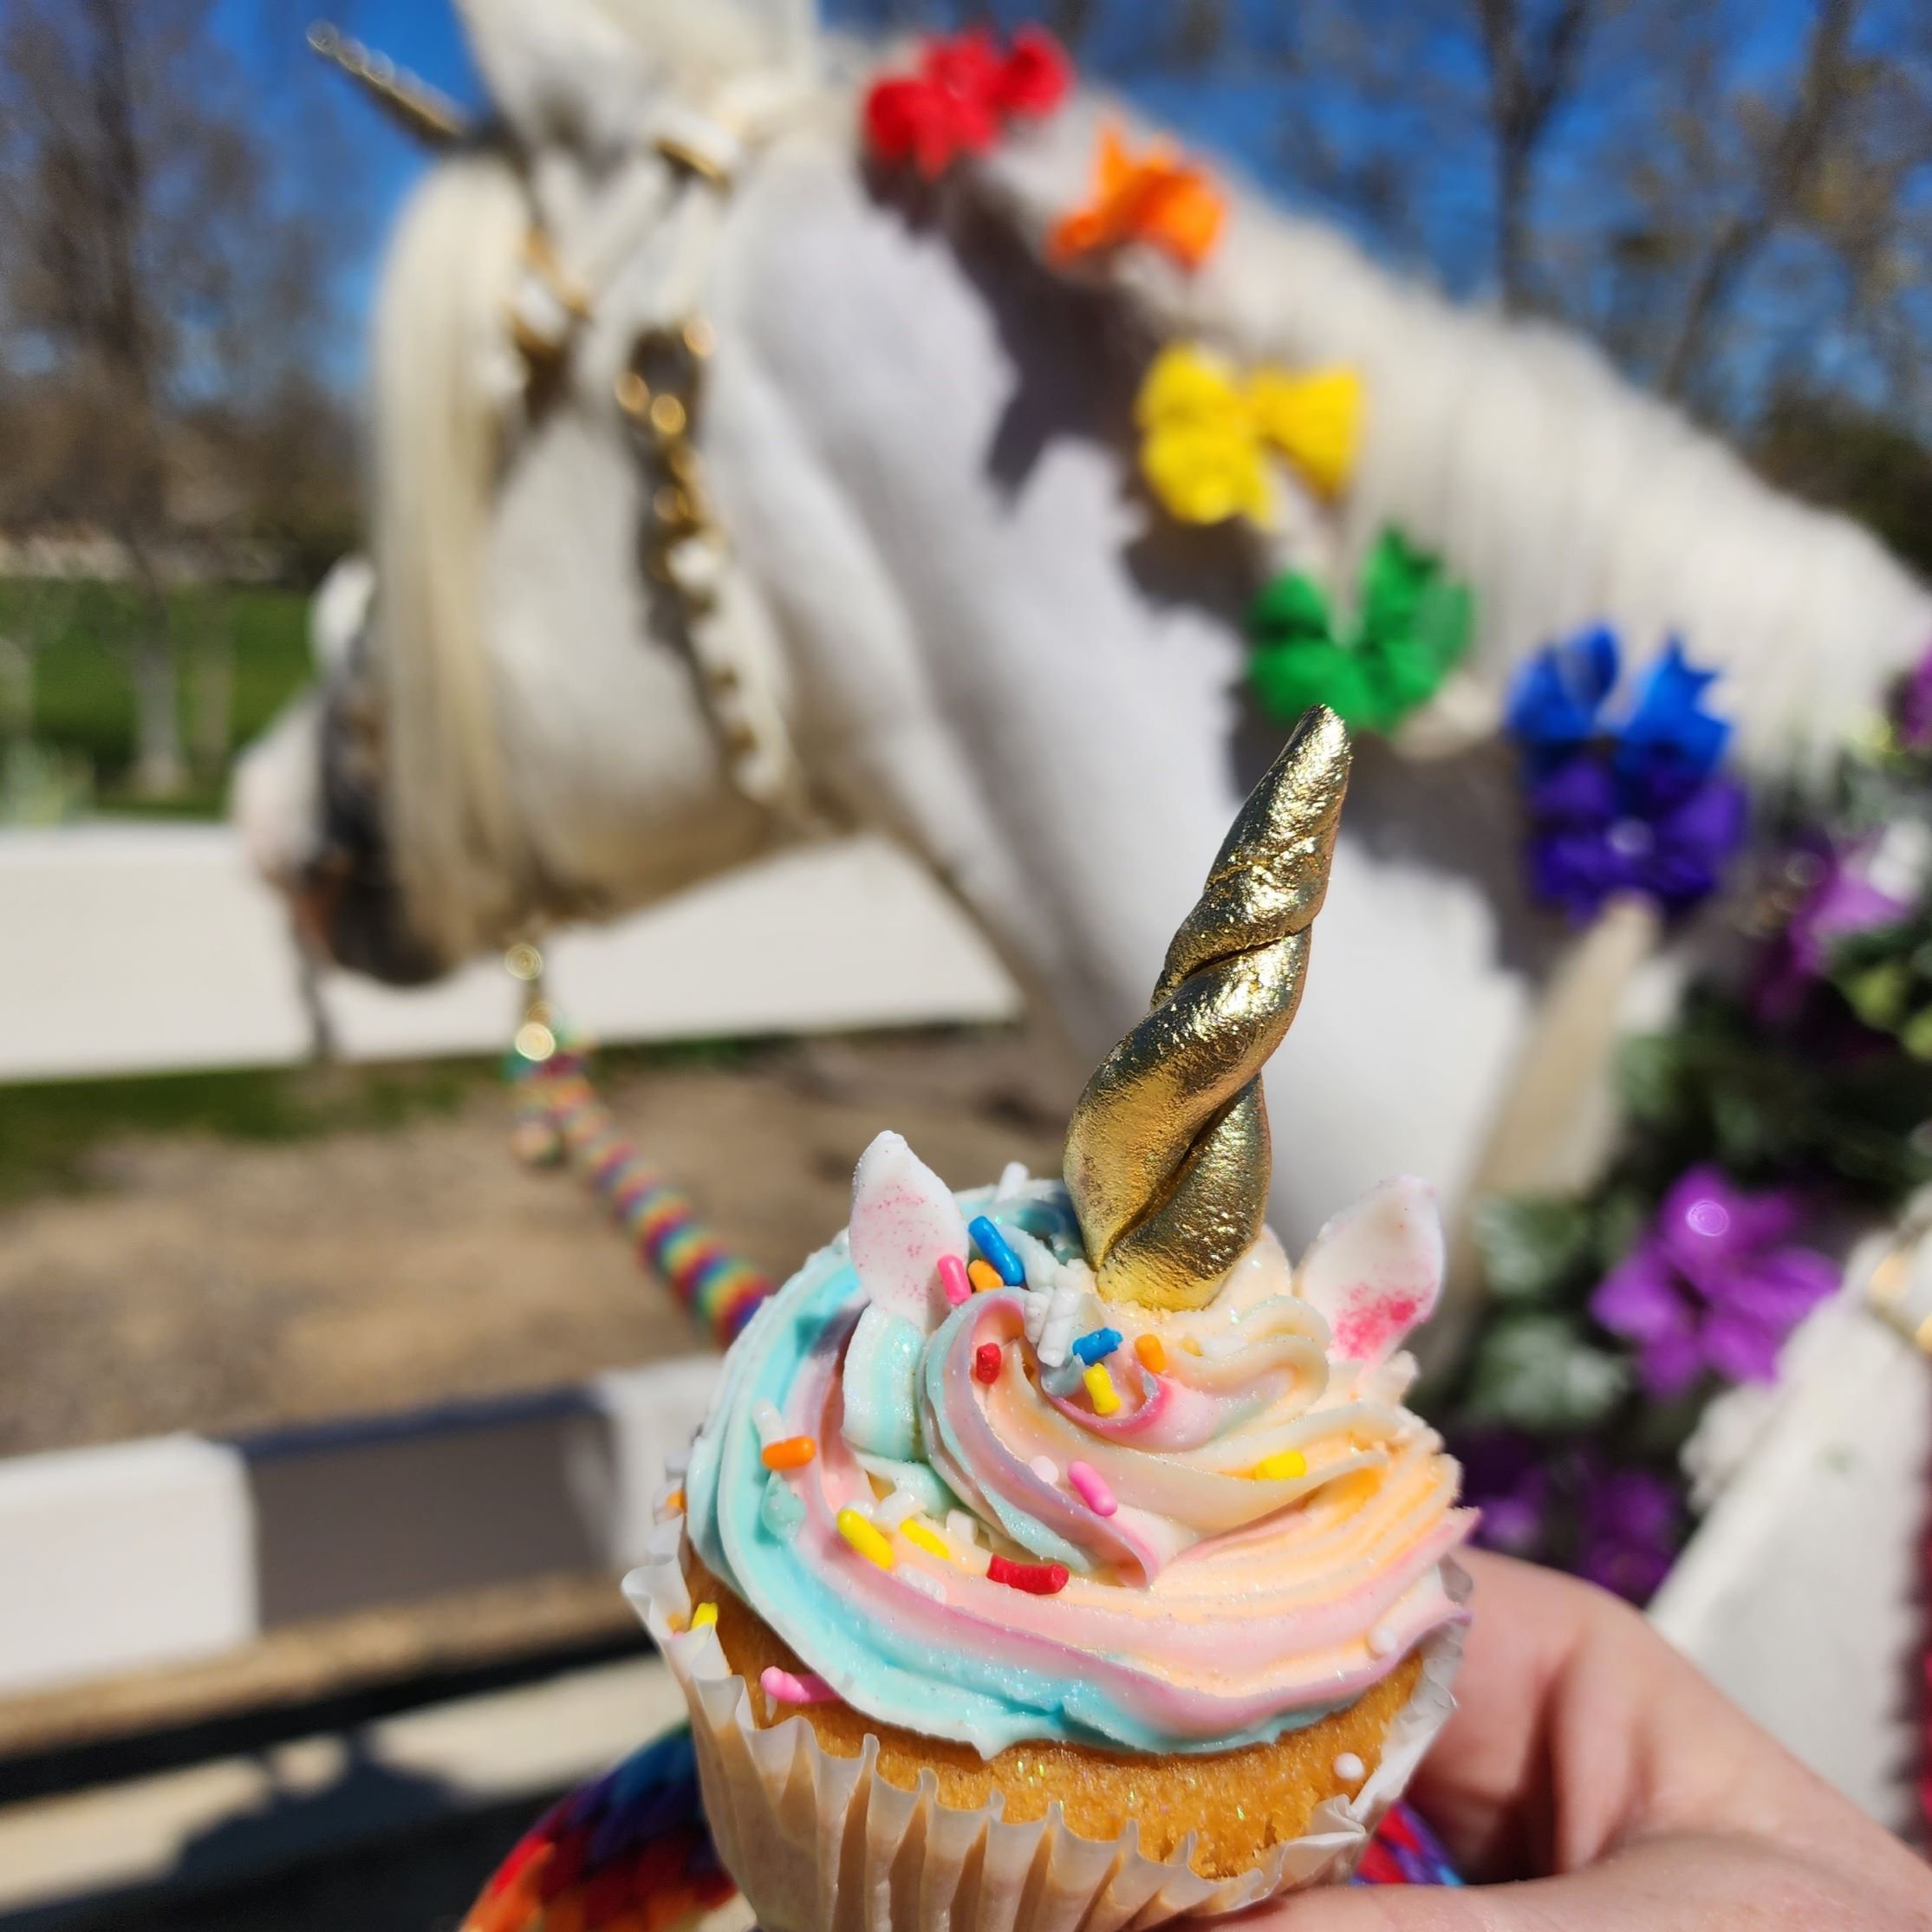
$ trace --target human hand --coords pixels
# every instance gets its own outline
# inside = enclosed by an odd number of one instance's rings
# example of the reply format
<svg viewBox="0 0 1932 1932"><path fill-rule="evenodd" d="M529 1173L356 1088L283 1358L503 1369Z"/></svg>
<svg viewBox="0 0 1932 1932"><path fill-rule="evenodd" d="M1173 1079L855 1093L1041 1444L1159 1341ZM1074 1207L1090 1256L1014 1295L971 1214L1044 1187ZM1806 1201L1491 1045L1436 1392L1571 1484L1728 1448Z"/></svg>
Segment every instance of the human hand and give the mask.
<svg viewBox="0 0 1932 1932"><path fill-rule="evenodd" d="M1473 1553L1465 1559L1477 1583L1476 1616L1457 1688L1459 1705L1410 1792L1472 1883L1468 1888L1352 1888L1304 1893L1243 1916L1240 1932L1900 1932L1932 1928L1932 1870L1757 1727L1625 1604L1578 1581L1498 1557Z"/></svg>

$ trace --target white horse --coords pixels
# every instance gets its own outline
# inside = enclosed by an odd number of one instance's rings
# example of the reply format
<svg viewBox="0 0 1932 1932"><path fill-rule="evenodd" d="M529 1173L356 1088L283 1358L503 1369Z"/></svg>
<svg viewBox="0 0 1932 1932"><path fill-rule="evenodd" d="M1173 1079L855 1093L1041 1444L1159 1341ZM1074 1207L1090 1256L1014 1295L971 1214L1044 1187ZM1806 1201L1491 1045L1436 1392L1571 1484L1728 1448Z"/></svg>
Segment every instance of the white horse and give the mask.
<svg viewBox="0 0 1932 1932"><path fill-rule="evenodd" d="M629 908L749 856L774 835L772 770L751 784L732 732L799 777L822 815L894 833L950 881L1085 1048L1098 1053L1142 1011L1172 928L1273 738L1245 712L1240 618L1252 561L1222 536L1166 528L1132 485L1131 398L1153 343L1199 338L1241 364L1352 365L1367 394L1366 440L1352 485L1332 513L1301 501L1278 549L1345 589L1375 536L1393 524L1473 587L1478 628L1463 676L1389 745L1362 744L1302 1014L1271 1074L1277 1225L1298 1246L1329 1213L1392 1171L1432 1174L1454 1208L1482 1162L1562 940L1520 896L1511 773L1493 731L1512 668L1546 641L1604 620L1643 656L1673 631L1717 667L1744 760L1762 770L1825 755L1932 634L1932 599L1858 529L1775 495L1713 438L1623 384L1589 348L1549 328L1454 308L1236 183L1217 256L1194 276L1140 251L1071 277L1044 266L1043 237L1088 192L1097 120L1133 117L1085 94L922 197L868 182L850 79L784 0L465 0L500 132L434 167L403 216L383 279L374 347L374 601L368 627L243 769L237 812L264 867L299 888L342 957L398 976L437 971L547 918ZM722 668L679 641L673 600L639 563L654 488L615 394L641 341L699 310L714 335L699 439L729 560L732 654ZM1567 992L1600 1031L1620 976Z"/></svg>

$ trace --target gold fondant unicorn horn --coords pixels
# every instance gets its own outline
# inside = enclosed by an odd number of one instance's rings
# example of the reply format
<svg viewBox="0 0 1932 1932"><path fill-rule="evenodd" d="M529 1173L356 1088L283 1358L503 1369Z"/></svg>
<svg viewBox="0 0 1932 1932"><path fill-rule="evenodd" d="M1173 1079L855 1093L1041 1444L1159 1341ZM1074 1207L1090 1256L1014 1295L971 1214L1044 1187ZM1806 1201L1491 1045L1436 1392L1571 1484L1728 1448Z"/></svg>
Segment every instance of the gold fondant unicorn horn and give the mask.
<svg viewBox="0 0 1932 1932"><path fill-rule="evenodd" d="M1259 1073L1292 1021L1304 986L1311 925L1322 904L1350 760L1349 732L1336 714L1319 706L1306 713L1281 756L1244 805L1213 864L1201 897L1172 941L1148 1015L1118 1044L1090 1081L1071 1116L1064 1171L1103 1297L1155 1308L1201 1307L1262 1230L1270 1172L1270 1141Z"/></svg>

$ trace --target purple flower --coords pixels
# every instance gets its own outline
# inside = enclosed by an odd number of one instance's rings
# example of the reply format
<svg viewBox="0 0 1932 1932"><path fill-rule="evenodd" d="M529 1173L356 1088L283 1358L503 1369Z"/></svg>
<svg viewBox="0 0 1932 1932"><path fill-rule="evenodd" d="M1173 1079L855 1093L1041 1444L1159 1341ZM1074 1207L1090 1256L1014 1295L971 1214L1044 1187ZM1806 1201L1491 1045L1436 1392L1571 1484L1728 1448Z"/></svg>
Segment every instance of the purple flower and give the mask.
<svg viewBox="0 0 1932 1932"><path fill-rule="evenodd" d="M1642 776L1633 780L1616 769L1619 752L1586 747L1526 786L1526 800L1533 827L1527 849L1531 888L1539 901L1565 909L1579 924L1593 917L1610 897L1626 891L1647 894L1669 913L1687 909L1717 888L1727 863L1742 844L1747 829L1747 795L1734 781L1715 775L1684 793Z"/></svg>
<svg viewBox="0 0 1932 1932"><path fill-rule="evenodd" d="M1655 1223L1631 1253L1602 1281L1590 1299L1590 1312L1603 1327L1636 1343L1641 1376L1649 1392L1663 1398L1681 1394L1707 1369L1732 1382L1771 1382L1784 1339L1803 1315L1837 1288L1838 1271L1825 1255L1786 1241L1799 1218L1797 1201L1783 1190L1752 1194L1735 1188L1714 1167L1699 1166L1683 1174L1664 1199Z"/></svg>
<svg viewBox="0 0 1932 1932"><path fill-rule="evenodd" d="M1636 1603L1646 1603L1663 1582L1682 1539L1682 1514L1677 1494L1667 1480L1643 1469L1604 1470L1590 1457L1581 1486L1575 1572Z"/></svg>
<svg viewBox="0 0 1932 1932"><path fill-rule="evenodd" d="M1821 836L1797 850L1786 862L1786 871L1810 882L1782 931L1767 948L1753 1000L1760 1017L1776 1024L1787 1023L1796 1016L1806 989L1827 972L1832 941L1897 922L1909 910L1905 904L1871 883L1861 869L1876 841L1868 839L1842 850Z"/></svg>
<svg viewBox="0 0 1932 1932"><path fill-rule="evenodd" d="M1549 1446L1519 1431L1496 1430L1458 1438L1451 1447L1461 1467L1463 1499L1481 1512L1473 1538L1480 1545L1519 1557L1535 1558L1544 1545L1552 1492Z"/></svg>
<svg viewBox="0 0 1932 1932"><path fill-rule="evenodd" d="M1908 750L1922 751L1932 749L1932 647L1929 648L1901 682L1895 695L1895 716L1899 739Z"/></svg>
<svg viewBox="0 0 1932 1932"><path fill-rule="evenodd" d="M1742 787L1717 771L1731 727L1703 706L1703 695L1716 674L1691 666L1675 639L1651 668L1625 721L1609 726L1603 715L1618 674L1619 652L1614 634L1601 628L1544 650L1527 666L1512 689L1506 723L1523 757L1525 799L1533 825L1528 849L1530 883L1535 897L1586 921L1615 894L1641 893L1670 913L1683 910L1714 891L1746 834L1746 800Z"/></svg>

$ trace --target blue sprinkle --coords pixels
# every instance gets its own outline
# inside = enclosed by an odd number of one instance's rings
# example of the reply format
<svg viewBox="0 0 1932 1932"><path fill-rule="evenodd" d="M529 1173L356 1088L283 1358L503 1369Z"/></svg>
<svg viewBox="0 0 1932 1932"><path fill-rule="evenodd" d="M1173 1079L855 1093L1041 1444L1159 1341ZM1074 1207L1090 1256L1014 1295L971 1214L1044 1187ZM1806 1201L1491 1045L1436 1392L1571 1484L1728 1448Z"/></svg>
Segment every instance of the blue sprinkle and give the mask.
<svg viewBox="0 0 1932 1932"><path fill-rule="evenodd" d="M982 1215L974 1218L969 1224L969 1233L984 1257L1008 1286L1024 1286L1026 1279L1024 1265L989 1217Z"/></svg>
<svg viewBox="0 0 1932 1932"><path fill-rule="evenodd" d="M1122 1340L1122 1332L1105 1326L1076 1338L1071 1344L1073 1351L1083 1363L1090 1367L1103 1360L1119 1348Z"/></svg>

